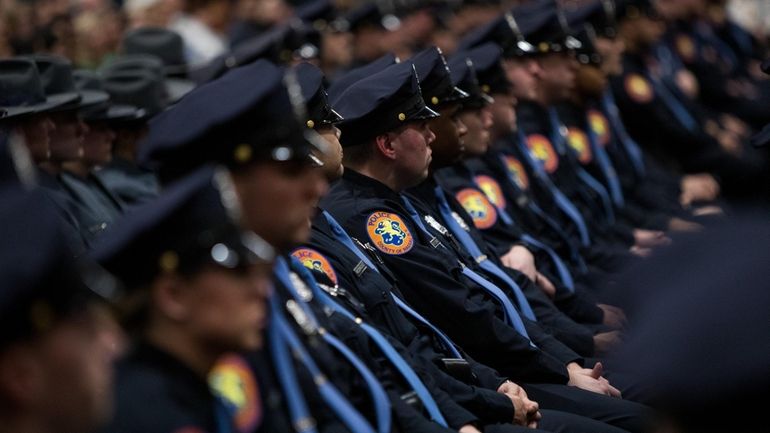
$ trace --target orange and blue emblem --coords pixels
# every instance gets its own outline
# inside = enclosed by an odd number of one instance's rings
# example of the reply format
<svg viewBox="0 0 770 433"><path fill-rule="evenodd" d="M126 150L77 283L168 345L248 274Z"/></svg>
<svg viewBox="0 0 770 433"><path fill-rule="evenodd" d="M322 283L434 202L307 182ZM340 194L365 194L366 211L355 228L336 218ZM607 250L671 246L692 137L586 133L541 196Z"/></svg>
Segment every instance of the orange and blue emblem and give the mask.
<svg viewBox="0 0 770 433"><path fill-rule="evenodd" d="M529 180L526 172L523 166L519 160L511 156L505 156L503 157L508 174L512 177L518 186L523 190L527 190L529 186Z"/></svg>
<svg viewBox="0 0 770 433"><path fill-rule="evenodd" d="M296 258L307 268L312 271L320 272L326 275L328 279L336 285L338 282L336 273L327 258L317 251L309 248L300 248L291 253Z"/></svg>
<svg viewBox="0 0 770 433"><path fill-rule="evenodd" d="M366 227L369 238L380 251L390 255L399 255L407 253L413 246L414 241L412 235L404 222L398 215L392 213L381 211L372 213L367 219Z"/></svg>
<svg viewBox="0 0 770 433"><path fill-rule="evenodd" d="M479 229L487 229L493 226L497 220L497 212L495 208L486 196L478 190L471 188L467 188L460 191L456 194L456 198L470 216L471 216L475 226Z"/></svg>
<svg viewBox="0 0 770 433"><path fill-rule="evenodd" d="M480 188L491 202L498 208L506 208L506 201L499 183L491 177L486 175L479 175L475 177L475 181Z"/></svg>
<svg viewBox="0 0 770 433"><path fill-rule="evenodd" d="M611 139L611 131L608 119L604 115L601 111L592 108L588 113L589 125L596 136L600 146L605 147L608 145Z"/></svg>
<svg viewBox="0 0 770 433"><path fill-rule="evenodd" d="M254 431L262 422L262 404L256 379L251 368L242 356L230 353L219 360L209 375L209 382L213 392L234 408L234 424L238 433L244 433Z"/></svg>
<svg viewBox="0 0 770 433"><path fill-rule="evenodd" d="M541 162L545 171L550 174L557 170L559 163L558 157L549 139L542 135L538 134L532 134L527 137L527 145L532 156Z"/></svg>
<svg viewBox="0 0 770 433"><path fill-rule="evenodd" d="M592 153L587 135L579 128L572 127L568 128L567 141L570 146L575 152L580 163L584 165L590 163L592 159Z"/></svg>
<svg viewBox="0 0 770 433"><path fill-rule="evenodd" d="M654 94L651 84L646 78L639 74L629 74L625 80L625 89L630 98L636 102L642 104L646 104L653 100Z"/></svg>

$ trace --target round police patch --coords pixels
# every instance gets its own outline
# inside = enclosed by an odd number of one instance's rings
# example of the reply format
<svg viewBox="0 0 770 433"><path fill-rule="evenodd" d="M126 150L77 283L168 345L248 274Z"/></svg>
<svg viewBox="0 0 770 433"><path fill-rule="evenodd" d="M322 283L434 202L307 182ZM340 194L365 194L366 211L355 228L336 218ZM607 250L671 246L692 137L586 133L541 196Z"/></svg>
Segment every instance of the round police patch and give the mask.
<svg viewBox="0 0 770 433"><path fill-rule="evenodd" d="M315 250L308 248L300 248L291 253L292 255L300 261L304 266L312 271L320 272L326 275L328 279L336 285L338 282L336 274L329 261L322 254Z"/></svg>
<svg viewBox="0 0 770 433"><path fill-rule="evenodd" d="M532 156L542 163L544 169L548 174L555 172L559 164L558 157L549 139L542 135L538 134L532 134L527 137L527 145Z"/></svg>
<svg viewBox="0 0 770 433"><path fill-rule="evenodd" d="M568 128L567 141L570 147L574 150L579 162L584 165L590 163L592 159L592 154L589 141L587 135L581 129L572 127L574 128Z"/></svg>
<svg viewBox="0 0 770 433"><path fill-rule="evenodd" d="M522 190L527 190L529 186L529 182L527 174L523 166L519 160L511 156L504 156L503 158L509 175L516 183Z"/></svg>
<svg viewBox="0 0 770 433"><path fill-rule="evenodd" d="M234 423L238 433L244 433L254 431L262 422L262 404L257 383L252 370L246 361L240 355L230 354L220 359L209 375L209 382L213 392L235 408Z"/></svg>
<svg viewBox="0 0 770 433"><path fill-rule="evenodd" d="M497 220L497 211L484 194L477 190L472 188L467 188L460 191L456 194L456 198L466 211L472 218L475 226L479 229L487 229L493 226Z"/></svg>
<svg viewBox="0 0 770 433"><path fill-rule="evenodd" d="M408 228L404 222L398 215L392 213L381 211L372 213L367 219L366 229L370 239L379 250L390 255L399 255L404 254L411 250L414 241Z"/></svg>
<svg viewBox="0 0 770 433"><path fill-rule="evenodd" d="M654 98L654 94L651 85L648 80L639 74L629 74L625 80L625 89L630 98L636 102L641 104L645 104L649 102Z"/></svg>
<svg viewBox="0 0 770 433"><path fill-rule="evenodd" d="M491 202L498 208L506 208L506 201L501 188L497 181L490 176L482 175L475 176L475 181L480 188Z"/></svg>
<svg viewBox="0 0 770 433"><path fill-rule="evenodd" d="M601 111L594 109L588 110L588 117L589 125L596 136L598 141L598 144L604 147L609 144L611 137L611 131L608 119L604 115Z"/></svg>

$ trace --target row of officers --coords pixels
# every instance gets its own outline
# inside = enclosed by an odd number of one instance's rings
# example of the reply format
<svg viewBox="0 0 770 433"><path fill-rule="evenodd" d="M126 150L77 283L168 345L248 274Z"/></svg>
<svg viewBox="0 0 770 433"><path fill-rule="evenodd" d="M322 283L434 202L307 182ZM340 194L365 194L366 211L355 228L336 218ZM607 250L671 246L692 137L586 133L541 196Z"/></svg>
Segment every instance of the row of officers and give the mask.
<svg viewBox="0 0 770 433"><path fill-rule="evenodd" d="M216 433L287 432L643 432L666 407L656 407L659 394L604 356L620 344L628 321L621 307L609 304L618 272L672 241L666 233L702 230L727 212L727 200L761 200L766 193L767 153L748 145L748 135L768 117L741 115L748 95L719 111L675 89L663 69L705 61L708 38L700 39L691 61L657 43L663 31L657 10L646 0L589 0L572 9L542 0L519 6L469 34L449 58L431 46L404 60L388 55L339 75L329 86L321 70L309 62L283 68L265 59L229 65L220 77L197 87L170 75L154 57L118 63L97 79L72 71L67 61L50 55L0 60L3 159L0 331L0 432ZM730 422L702 414L686 421L698 432ZM735 72L748 65L734 47ZM763 90L764 81L734 72Z"/></svg>

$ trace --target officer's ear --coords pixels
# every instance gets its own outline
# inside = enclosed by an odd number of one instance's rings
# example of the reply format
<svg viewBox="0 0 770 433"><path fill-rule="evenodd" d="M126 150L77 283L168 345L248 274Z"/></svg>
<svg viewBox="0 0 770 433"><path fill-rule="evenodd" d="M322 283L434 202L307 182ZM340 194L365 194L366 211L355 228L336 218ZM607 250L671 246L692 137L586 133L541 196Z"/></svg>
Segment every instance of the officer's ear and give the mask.
<svg viewBox="0 0 770 433"><path fill-rule="evenodd" d="M178 322L183 321L187 318L188 312L186 299L187 299L184 281L180 275L172 272L159 275L152 284L151 290L152 310L163 319ZM149 321L153 321L152 316Z"/></svg>
<svg viewBox="0 0 770 433"><path fill-rule="evenodd" d="M393 145L393 140L392 134L388 133L377 135L374 140L374 144L378 152L386 158L389 159L396 159L396 152Z"/></svg>
<svg viewBox="0 0 770 433"><path fill-rule="evenodd" d="M34 405L39 394L48 391L43 379L43 375L39 369L40 355L35 353L33 343L19 343L3 349L0 355L0 404L13 410L17 410Z"/></svg>

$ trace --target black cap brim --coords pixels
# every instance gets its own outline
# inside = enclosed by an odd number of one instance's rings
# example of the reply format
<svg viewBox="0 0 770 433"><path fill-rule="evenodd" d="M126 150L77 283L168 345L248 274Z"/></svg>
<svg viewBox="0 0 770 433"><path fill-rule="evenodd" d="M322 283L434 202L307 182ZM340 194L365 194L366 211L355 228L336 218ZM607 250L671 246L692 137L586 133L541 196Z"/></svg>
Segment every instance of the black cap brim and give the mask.
<svg viewBox="0 0 770 433"><path fill-rule="evenodd" d="M406 119L406 121L427 120L435 118L440 117L440 114L427 106L424 107L413 114Z"/></svg>

